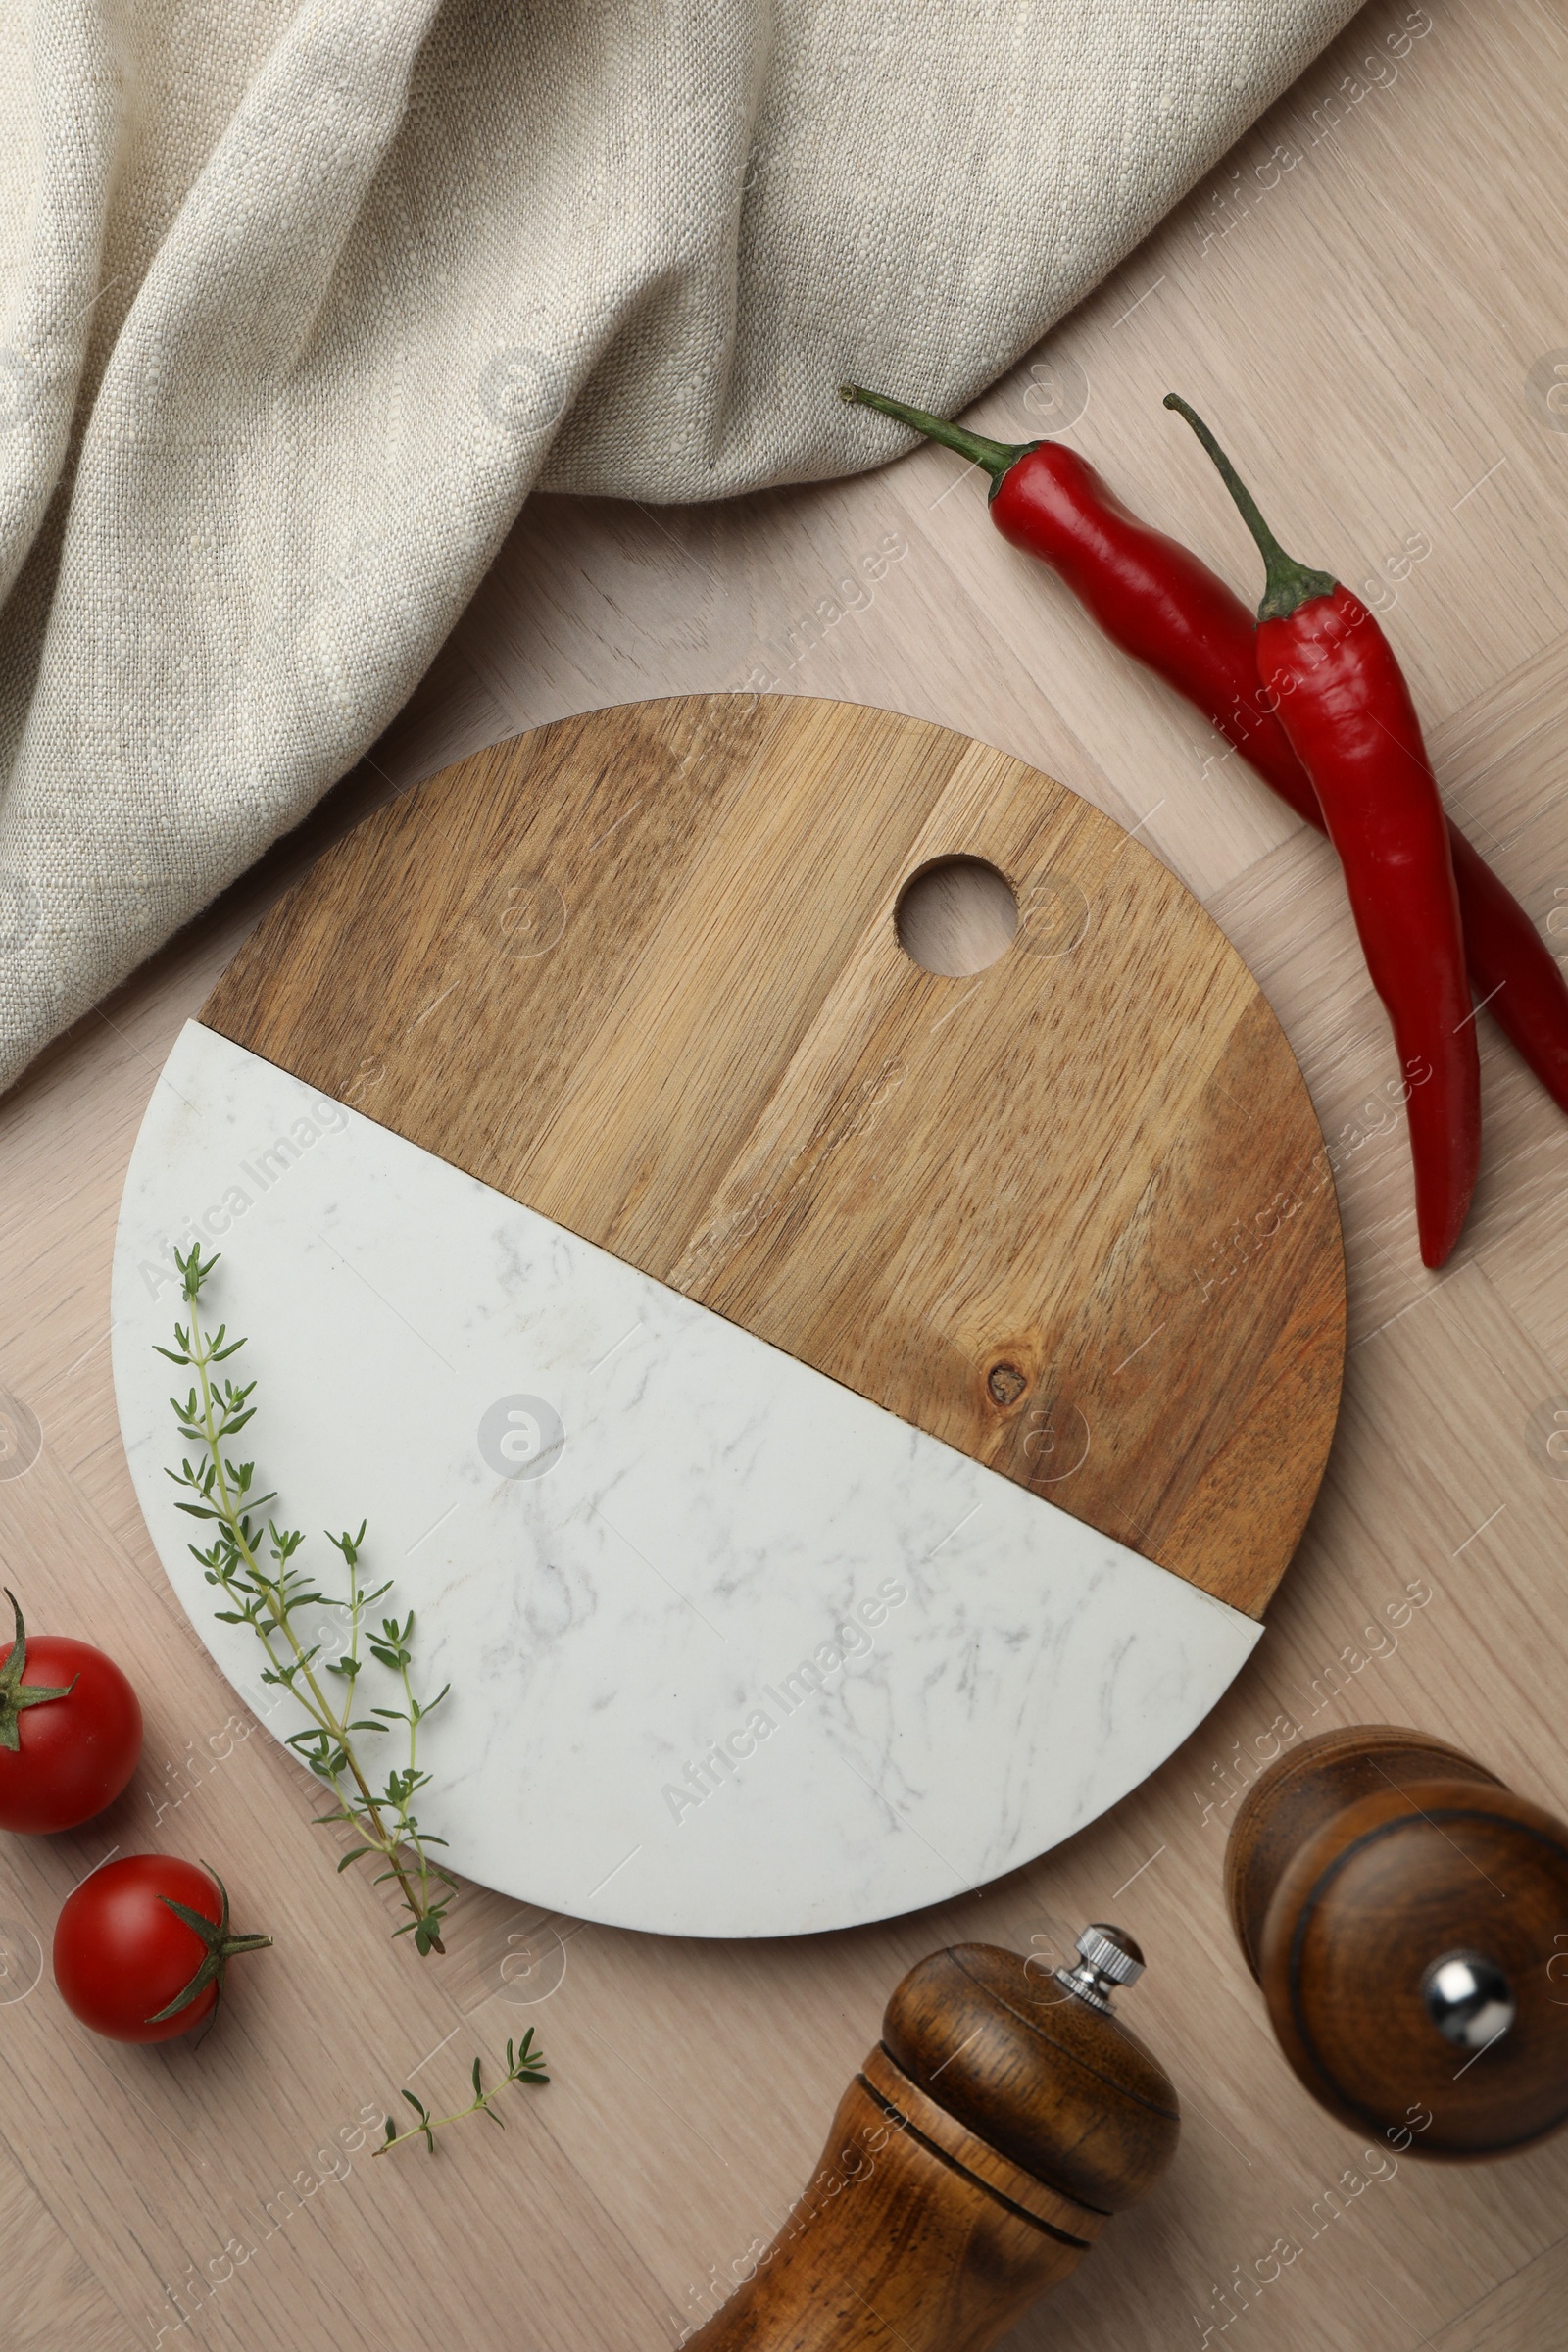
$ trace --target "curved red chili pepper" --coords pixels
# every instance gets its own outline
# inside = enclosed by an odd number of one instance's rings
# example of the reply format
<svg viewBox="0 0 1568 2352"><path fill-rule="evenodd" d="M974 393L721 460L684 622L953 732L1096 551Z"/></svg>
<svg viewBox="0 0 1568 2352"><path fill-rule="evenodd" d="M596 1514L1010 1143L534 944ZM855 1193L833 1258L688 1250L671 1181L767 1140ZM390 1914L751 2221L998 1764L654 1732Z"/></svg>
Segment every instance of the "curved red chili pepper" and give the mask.
<svg viewBox="0 0 1568 2352"><path fill-rule="evenodd" d="M1287 804L1321 833L1327 831L1312 784L1259 688L1253 612L1196 555L1130 513L1092 465L1064 444L1049 441L1016 445L996 442L884 396L847 385L843 393L949 445L993 474L990 514L1004 536L1055 570L1106 634L1194 705ZM1526 910L1450 820L1449 842L1474 992L1558 1104L1568 1111L1568 983Z"/></svg>
<svg viewBox="0 0 1568 2352"><path fill-rule="evenodd" d="M1288 558L1210 431L1186 402L1172 393L1165 402L1187 418L1220 472L1265 560L1267 581L1256 637L1258 672L1315 790L1342 867L1371 978L1389 1012L1405 1073L1430 1063L1432 1078L1413 1087L1408 1105L1421 1255L1429 1267L1444 1264L1462 1230L1478 1175L1481 1133L1479 1062L1447 825L1407 684L1387 639L1367 607L1331 576Z"/></svg>
<svg viewBox="0 0 1568 2352"><path fill-rule="evenodd" d="M1471 981L1479 1006L1484 1005L1556 1102L1568 1110L1568 981L1528 912L1450 818L1448 838Z"/></svg>
<svg viewBox="0 0 1568 2352"><path fill-rule="evenodd" d="M1092 465L1067 445L1048 440L1014 446L996 442L888 397L847 384L841 396L873 408L958 451L991 473L990 514L1002 535L1056 571L1105 633L1194 704L1300 815L1324 830L1312 786L1261 693L1255 664L1255 618L1231 589L1190 550L1142 521L1123 504Z"/></svg>
<svg viewBox="0 0 1568 2352"><path fill-rule="evenodd" d="M1294 809L1322 831L1324 822L1310 781L1259 687L1254 617L1233 591L1191 551L1131 514L1091 464L1065 445L1047 441L1033 446L1000 474L989 501L993 522L1011 543L1049 563L1106 634L1191 701Z"/></svg>
<svg viewBox="0 0 1568 2352"><path fill-rule="evenodd" d="M1286 804L1320 832L1327 832L1316 793L1282 725L1259 689L1255 615L1198 556L1133 514L1090 463L1064 444L1046 441L1016 450L992 442L1005 460L989 498L992 519L1010 543L1050 564L1106 634L1193 704ZM1527 911L1450 818L1447 829L1473 991L1560 1107L1568 1111L1568 981Z"/></svg>

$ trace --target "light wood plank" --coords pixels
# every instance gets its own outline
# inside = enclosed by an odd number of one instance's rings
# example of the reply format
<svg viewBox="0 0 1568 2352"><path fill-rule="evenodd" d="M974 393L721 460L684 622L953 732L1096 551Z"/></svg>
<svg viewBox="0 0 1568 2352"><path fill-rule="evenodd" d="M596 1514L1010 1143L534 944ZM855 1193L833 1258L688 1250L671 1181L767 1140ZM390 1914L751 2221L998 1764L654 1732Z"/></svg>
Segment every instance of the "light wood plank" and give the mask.
<svg viewBox="0 0 1568 2352"><path fill-rule="evenodd" d="M11 2352L51 2352L68 2342L74 2352L126 2352L140 2340L94 2277L88 2263L49 2213L18 2165L8 2156L0 2156L0 2278L5 2280L6 2341Z"/></svg>
<svg viewBox="0 0 1568 2352"><path fill-rule="evenodd" d="M1517 2347L1548 2347L1561 2332L1563 2309L1568 2301L1568 2240L1560 2240L1430 2340L1430 2352L1517 2352Z"/></svg>

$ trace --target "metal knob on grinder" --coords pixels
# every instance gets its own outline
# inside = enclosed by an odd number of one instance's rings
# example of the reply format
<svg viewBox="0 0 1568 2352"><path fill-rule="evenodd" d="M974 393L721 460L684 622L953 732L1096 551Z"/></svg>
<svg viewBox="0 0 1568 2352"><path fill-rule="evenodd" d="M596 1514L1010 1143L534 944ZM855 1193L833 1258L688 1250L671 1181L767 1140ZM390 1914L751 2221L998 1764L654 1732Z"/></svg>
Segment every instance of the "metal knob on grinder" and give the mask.
<svg viewBox="0 0 1568 2352"><path fill-rule="evenodd" d="M1104 2014L1113 2014L1110 1993L1115 1986L1132 1984L1144 1972L1144 1960L1138 1944L1119 1928L1093 1923L1078 1936L1075 1947L1081 1956L1079 1967L1054 1971L1057 1981Z"/></svg>
<svg viewBox="0 0 1568 2352"><path fill-rule="evenodd" d="M1568 1827L1502 1785L1488 1769L1440 1740L1393 1726L1367 1726L1328 1733L1281 1755L1246 1794L1227 1844L1226 1879L1232 1921L1287 2059L1314 2097L1342 2119L1414 2155L1457 2159L1498 2156L1540 2141L1568 2122Z"/></svg>

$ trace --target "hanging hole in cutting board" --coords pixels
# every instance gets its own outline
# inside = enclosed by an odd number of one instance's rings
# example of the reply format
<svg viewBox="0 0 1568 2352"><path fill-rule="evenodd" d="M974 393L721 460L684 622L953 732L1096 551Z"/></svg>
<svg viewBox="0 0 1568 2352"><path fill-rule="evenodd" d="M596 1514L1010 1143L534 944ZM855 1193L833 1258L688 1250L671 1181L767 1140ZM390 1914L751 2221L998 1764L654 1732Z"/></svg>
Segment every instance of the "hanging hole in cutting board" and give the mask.
<svg viewBox="0 0 1568 2352"><path fill-rule="evenodd" d="M921 968L945 976L968 976L990 967L1012 944L1018 925L1018 904L1011 886L997 867L977 858L960 856L945 858L916 873L905 887L896 909L897 934L904 951Z"/></svg>

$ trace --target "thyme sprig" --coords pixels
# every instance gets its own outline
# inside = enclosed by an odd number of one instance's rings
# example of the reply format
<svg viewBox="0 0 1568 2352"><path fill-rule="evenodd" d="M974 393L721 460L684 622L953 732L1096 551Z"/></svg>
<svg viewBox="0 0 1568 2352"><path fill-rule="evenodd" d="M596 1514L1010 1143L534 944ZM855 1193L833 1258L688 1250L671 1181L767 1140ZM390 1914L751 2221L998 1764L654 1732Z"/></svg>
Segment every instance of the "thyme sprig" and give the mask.
<svg viewBox="0 0 1568 2352"><path fill-rule="evenodd" d="M493 2104L500 2090L514 2082L528 2084L548 2083L543 2052L533 2050L534 2029L529 2029L519 2044L507 2043L505 2077L491 2088L484 2087L480 2058L474 2058L471 2078L475 2096L468 2104L445 2116L434 2119L416 2095L405 2087L400 2094L415 2111L418 2122L401 2133L397 2132L395 2117L386 2117L384 2142L372 2151L378 2157L422 2137L431 2156L437 2152L434 2133L480 2112L504 2130L504 2120Z"/></svg>
<svg viewBox="0 0 1568 2352"><path fill-rule="evenodd" d="M457 1884L429 1850L445 1841L420 1829L413 1801L431 1777L418 1764L418 1729L448 1695L449 1685L427 1703L416 1696L411 1679L414 1613L383 1618L377 1635L367 1615L391 1590L390 1581L367 1591L359 1566L367 1529L327 1537L346 1564L347 1596L328 1594L307 1569L293 1565L304 1534L261 1516L278 1496L257 1491L254 1463L231 1461L223 1448L253 1419L255 1381L242 1385L213 1372L246 1344L204 1326L198 1301L218 1258L203 1259L195 1243L185 1256L175 1250L189 1321L175 1326L176 1348L157 1348L170 1361L192 1369L196 1381L186 1399L171 1398L180 1436L197 1453L167 1475L191 1496L177 1508L216 1527L212 1547L189 1545L207 1580L233 1605L214 1612L222 1623L250 1625L268 1656L261 1680L291 1694L310 1720L286 1740L338 1800L317 1823L348 1826L361 1839L338 1862L339 1873L368 1854L386 1863L375 1883L395 1882L410 1916L394 1933L413 1936L419 1954L444 1951L440 1928ZM367 1662L361 1647L398 1680L404 1703L355 1715L358 1682ZM347 1618L348 1640L343 1656L328 1660L297 1621L313 1606L338 1610ZM407 1762L388 1769L381 1789L375 1789L358 1740L389 1735L399 1724L406 1729Z"/></svg>

